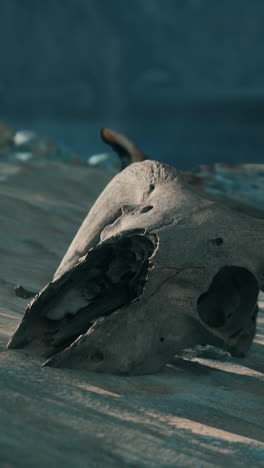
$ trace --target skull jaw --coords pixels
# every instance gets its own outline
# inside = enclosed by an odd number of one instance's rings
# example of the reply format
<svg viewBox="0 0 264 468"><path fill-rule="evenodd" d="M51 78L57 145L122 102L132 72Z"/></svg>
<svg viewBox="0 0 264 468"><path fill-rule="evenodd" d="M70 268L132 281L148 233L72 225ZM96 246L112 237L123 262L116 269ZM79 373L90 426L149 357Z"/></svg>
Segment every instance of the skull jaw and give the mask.
<svg viewBox="0 0 264 468"><path fill-rule="evenodd" d="M244 356L250 347L255 335L255 325L248 334L245 329L240 335L232 338L223 330L212 329L200 320L197 313L195 317L195 301L189 302L188 314L186 304L182 303L179 298L164 307L164 295L167 296L167 281L162 288L154 295L130 304L126 307L115 312L104 320L96 322L85 334L78 338L69 346L46 361L45 365L114 374L127 375L151 374L160 371L179 351L197 345L211 345L221 347L227 350L234 356ZM26 347L30 352L48 357L45 340L34 337L35 329L40 327L39 316L35 316L30 318L31 338L31 343L22 342L24 336L28 336L28 317L20 324L20 333L12 338L12 347ZM50 321L46 318L42 318L43 326ZM189 309L192 302L192 313Z"/></svg>
<svg viewBox="0 0 264 468"><path fill-rule="evenodd" d="M156 294L143 297L139 300L114 312L103 320L98 320L89 330L74 341L69 347L65 348L46 361L45 365L105 373L124 375L130 375L151 374L160 371L179 351L197 345L211 345L221 347L228 350L233 356L243 356L248 350L253 340L255 333L255 325L249 333L243 332L238 336L231 338L233 330L227 333L224 329L212 329L203 323L196 312L195 300L186 303L178 298L171 301L164 306L164 295L166 297L171 286L167 280ZM48 357L44 342L33 336L31 343L27 346L27 350ZM20 328L20 339L24 334L22 329L25 328L25 335L28 328L26 317ZM34 322L36 319L36 327L40 326L36 316L31 319L31 330L34 335ZM16 345L21 344L12 342Z"/></svg>
<svg viewBox="0 0 264 468"><path fill-rule="evenodd" d="M57 367L120 375L140 375L157 373L168 364L179 351L197 345L211 345L226 348L224 340L213 334L195 319L180 315L175 331L175 323L159 324L158 328L154 324L150 324L147 335L145 329L140 327L137 320L125 324L125 318L121 311L112 315L119 315L119 317L110 317L103 323L95 324L87 334L80 337L68 348L47 360L43 365ZM129 332L124 336L124 327L129 327ZM110 324L113 319L115 323Z"/></svg>
<svg viewBox="0 0 264 468"><path fill-rule="evenodd" d="M126 319L125 312L121 310L113 314L101 323L95 323L87 333L79 338L67 348L46 361L43 365L119 375L137 375L152 374L160 371L178 352L196 345L211 345L226 349L233 357L245 357L255 337L256 323L249 334L244 332L239 337L231 339L209 329L196 319L179 314L175 322L163 322L149 321L147 334L141 318L134 314L134 320L130 320L133 315L133 307L141 309L140 302L130 305L129 315ZM32 354L46 355L46 348L44 343L36 338L26 347ZM24 347L27 343L17 343L13 342L13 347ZM28 323L24 323L25 331Z"/></svg>

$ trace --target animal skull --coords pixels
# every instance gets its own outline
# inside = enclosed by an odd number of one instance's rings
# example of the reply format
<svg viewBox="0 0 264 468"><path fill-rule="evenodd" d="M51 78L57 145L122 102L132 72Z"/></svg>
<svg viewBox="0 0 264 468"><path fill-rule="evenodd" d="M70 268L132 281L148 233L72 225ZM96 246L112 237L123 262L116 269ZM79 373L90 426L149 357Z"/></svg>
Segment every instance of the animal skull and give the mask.
<svg viewBox="0 0 264 468"><path fill-rule="evenodd" d="M50 283L30 302L20 325L9 343L9 349L26 347L46 358L46 365L120 374L146 374L158 371L180 350L198 344L210 344L224 347L237 356L247 352L253 340L256 328L257 304L259 289L264 289L264 221L243 215L201 197L185 184L179 171L167 165L152 161L133 163L112 180L99 197L84 221Z"/></svg>

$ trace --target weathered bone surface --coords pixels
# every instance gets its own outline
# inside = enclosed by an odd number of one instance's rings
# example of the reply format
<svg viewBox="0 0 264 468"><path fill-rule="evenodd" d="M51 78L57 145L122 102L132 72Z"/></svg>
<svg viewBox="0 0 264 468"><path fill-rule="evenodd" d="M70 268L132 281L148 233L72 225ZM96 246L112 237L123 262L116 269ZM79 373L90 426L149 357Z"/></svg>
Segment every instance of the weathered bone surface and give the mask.
<svg viewBox="0 0 264 468"><path fill-rule="evenodd" d="M237 356L247 352L254 338L256 325L258 289L264 289L264 221L235 212L197 195L183 180L180 172L170 166L153 161L145 161L130 165L113 179L102 193L88 214L57 270L52 281L30 302L20 325L9 343L10 348L26 348L33 353L40 353L48 365L122 374L144 374L158 371L180 350L196 344L210 344L224 347Z"/></svg>
<svg viewBox="0 0 264 468"><path fill-rule="evenodd" d="M232 166L222 163L217 163L210 165L202 165L190 172L184 171L180 171L184 181L205 198L218 202L235 210L241 212L260 218L264 218L264 164L241 164ZM148 159L134 144L123 135L111 129L103 128L101 131L101 136L103 141L111 146L118 154L123 168L130 164Z"/></svg>

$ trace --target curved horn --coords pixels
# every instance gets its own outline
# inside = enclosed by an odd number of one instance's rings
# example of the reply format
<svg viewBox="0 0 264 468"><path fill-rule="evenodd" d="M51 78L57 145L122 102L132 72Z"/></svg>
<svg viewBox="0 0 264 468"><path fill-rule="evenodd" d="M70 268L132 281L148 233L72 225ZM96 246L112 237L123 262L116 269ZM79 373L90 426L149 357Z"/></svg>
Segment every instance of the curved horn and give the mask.
<svg viewBox="0 0 264 468"><path fill-rule="evenodd" d="M123 169L133 163L143 161L146 159L145 155L126 137L122 134L114 130L107 128L101 128L101 137L104 142L111 146L114 151L118 154L121 160L122 164L122 169Z"/></svg>

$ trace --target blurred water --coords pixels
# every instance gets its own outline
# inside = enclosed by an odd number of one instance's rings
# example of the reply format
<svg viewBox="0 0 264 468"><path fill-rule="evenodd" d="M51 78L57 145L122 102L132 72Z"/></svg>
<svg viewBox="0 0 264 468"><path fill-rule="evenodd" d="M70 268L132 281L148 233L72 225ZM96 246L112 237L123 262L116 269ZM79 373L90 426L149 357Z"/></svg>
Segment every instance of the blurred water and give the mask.
<svg viewBox="0 0 264 468"><path fill-rule="evenodd" d="M227 118L194 117L186 116L166 120L118 121L107 120L93 121L66 121L62 122L46 120L26 121L10 121L16 129L31 129L49 137L56 143L64 144L85 158L95 154L107 151L107 147L100 139L100 128L106 126L123 132L139 146L150 158L171 164L179 168L190 169L198 165L219 162L224 162L229 164L250 163L264 163L264 136L262 119L248 120L229 119L227 111Z"/></svg>
<svg viewBox="0 0 264 468"><path fill-rule="evenodd" d="M12 0L3 0L1 4L0 35L1 74L0 79L0 119L12 122L17 129L28 128L37 131L71 147L85 157L107 150L98 136L101 126L108 126L125 133L153 158L184 168L217 161L231 163L264 162L264 66L263 57L264 35L264 2L257 0L137 0L130 4L121 0L64 0L47 0L43 2Z"/></svg>

